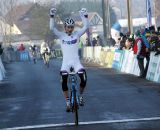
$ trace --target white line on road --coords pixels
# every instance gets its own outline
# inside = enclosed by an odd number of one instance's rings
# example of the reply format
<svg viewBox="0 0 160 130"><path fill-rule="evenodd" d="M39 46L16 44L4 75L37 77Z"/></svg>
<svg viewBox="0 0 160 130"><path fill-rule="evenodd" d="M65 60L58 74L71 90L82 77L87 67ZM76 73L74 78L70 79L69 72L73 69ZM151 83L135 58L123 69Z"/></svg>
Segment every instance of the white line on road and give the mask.
<svg viewBox="0 0 160 130"><path fill-rule="evenodd" d="M103 124L118 123L124 123L131 122L146 121L153 121L160 120L160 117L153 117L149 118L145 118L131 119L129 119L115 120L97 121L81 122L79 122L79 125L88 125L99 124ZM46 128L57 127L72 126L75 124L73 123L61 123L59 124L48 124L40 125L26 126L20 127L6 128L0 129L1 130L20 130L35 129Z"/></svg>

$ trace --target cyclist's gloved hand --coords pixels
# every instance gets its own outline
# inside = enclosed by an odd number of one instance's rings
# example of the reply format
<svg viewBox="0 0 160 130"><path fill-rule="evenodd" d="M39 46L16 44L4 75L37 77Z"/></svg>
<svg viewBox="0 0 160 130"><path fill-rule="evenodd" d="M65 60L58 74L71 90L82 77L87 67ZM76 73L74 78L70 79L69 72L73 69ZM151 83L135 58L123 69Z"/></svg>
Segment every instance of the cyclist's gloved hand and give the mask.
<svg viewBox="0 0 160 130"><path fill-rule="evenodd" d="M80 16L83 17L88 18L88 13L86 8L82 8L79 12Z"/></svg>
<svg viewBox="0 0 160 130"><path fill-rule="evenodd" d="M57 10L55 9L57 8L51 8L50 11L50 17L54 18L52 17L54 17Z"/></svg>

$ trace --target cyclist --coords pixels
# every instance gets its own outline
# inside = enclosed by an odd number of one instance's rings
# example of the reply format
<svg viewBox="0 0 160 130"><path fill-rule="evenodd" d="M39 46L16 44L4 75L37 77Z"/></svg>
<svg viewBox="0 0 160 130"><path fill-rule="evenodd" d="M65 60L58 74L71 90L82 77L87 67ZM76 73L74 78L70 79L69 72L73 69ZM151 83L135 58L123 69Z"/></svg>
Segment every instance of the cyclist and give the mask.
<svg viewBox="0 0 160 130"><path fill-rule="evenodd" d="M42 56L42 58L44 62L45 66L46 65L48 61L47 62L46 55L49 57L50 53L50 49L47 43L45 42L43 42L40 47L40 52ZM48 58L48 60L49 60L49 59Z"/></svg>
<svg viewBox="0 0 160 130"><path fill-rule="evenodd" d="M65 32L60 32L55 28L54 23L54 18L56 11L56 9L55 8L51 8L50 11L50 30L52 30L54 34L56 34L61 41L61 46L63 57L63 59L60 73L62 80L62 88L64 95L64 96L66 99L66 111L69 112L70 112L70 102L67 83L68 76L68 72L69 72L71 67L73 67L75 71L76 72L77 72L80 78L80 105L83 105L83 96L82 96L85 86L86 86L87 78L86 72L80 61L78 53L78 45L80 37L84 34L89 27L88 14L86 9L84 8L82 8L79 12L81 18L84 26L79 31L75 32L74 33L75 21L71 18L66 18L64 24L64 26Z"/></svg>
<svg viewBox="0 0 160 130"><path fill-rule="evenodd" d="M36 63L37 57L37 51L38 49L36 45L35 44L31 44L31 46L29 48L31 56L33 59L34 63Z"/></svg>

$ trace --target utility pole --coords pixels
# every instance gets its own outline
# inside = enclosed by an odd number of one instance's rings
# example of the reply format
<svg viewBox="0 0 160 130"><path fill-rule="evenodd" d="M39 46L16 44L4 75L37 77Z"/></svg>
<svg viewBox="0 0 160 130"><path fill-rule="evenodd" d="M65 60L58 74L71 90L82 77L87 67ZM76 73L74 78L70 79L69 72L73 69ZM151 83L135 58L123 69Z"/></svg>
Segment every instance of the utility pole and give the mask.
<svg viewBox="0 0 160 130"><path fill-rule="evenodd" d="M107 0L102 0L102 11L103 15L102 13L103 17L103 34L105 42L106 44L107 38L107 34L106 21L106 17L107 19L106 14L106 2L105 1Z"/></svg>
<svg viewBox="0 0 160 130"><path fill-rule="evenodd" d="M107 0L107 39L110 37L111 33L111 29L110 16L110 7L109 0Z"/></svg>
<svg viewBox="0 0 160 130"><path fill-rule="evenodd" d="M154 16L155 24L155 28L157 28L157 22L156 24L157 18L156 10L157 12L156 4L156 0L153 0L154 10Z"/></svg>
<svg viewBox="0 0 160 130"><path fill-rule="evenodd" d="M10 33L9 40L9 44L11 44L12 38L12 34L13 20L13 0L10 0L10 7L11 5L10 9L11 8L10 21Z"/></svg>
<svg viewBox="0 0 160 130"><path fill-rule="evenodd" d="M133 32L132 24L131 11L131 0L127 0L127 5L128 19L128 30L130 34Z"/></svg>

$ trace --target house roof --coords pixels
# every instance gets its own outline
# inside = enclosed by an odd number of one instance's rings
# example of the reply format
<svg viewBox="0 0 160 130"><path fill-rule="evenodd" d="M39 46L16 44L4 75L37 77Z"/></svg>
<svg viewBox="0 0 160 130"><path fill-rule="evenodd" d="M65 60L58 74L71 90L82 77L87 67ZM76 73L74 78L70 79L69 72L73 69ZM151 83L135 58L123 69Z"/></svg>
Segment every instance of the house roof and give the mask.
<svg viewBox="0 0 160 130"><path fill-rule="evenodd" d="M15 23L19 22L17 21L19 20L23 17L24 17L25 14L30 10L33 5L34 4L31 3L27 4L19 5L14 8L7 13L6 18L8 22L8 23L12 24L10 20L11 17L14 23Z"/></svg>
<svg viewBox="0 0 160 130"><path fill-rule="evenodd" d="M89 12L88 14L88 18L91 26L102 25L103 24L103 20L100 15L96 12ZM79 14L72 14L71 16L76 22L76 24L81 25L82 25L82 23L81 18Z"/></svg>
<svg viewBox="0 0 160 130"><path fill-rule="evenodd" d="M30 25L30 21L24 20L22 22L22 20L26 15L28 11L32 8L34 4L31 3L27 4L19 5L17 6L7 13L6 17L7 21L11 26L13 23L16 24L20 31L24 34L28 33L25 31ZM9 19L13 18L12 19L12 20Z"/></svg>

